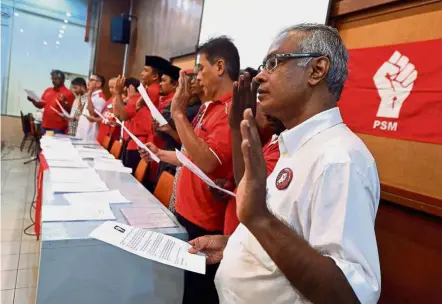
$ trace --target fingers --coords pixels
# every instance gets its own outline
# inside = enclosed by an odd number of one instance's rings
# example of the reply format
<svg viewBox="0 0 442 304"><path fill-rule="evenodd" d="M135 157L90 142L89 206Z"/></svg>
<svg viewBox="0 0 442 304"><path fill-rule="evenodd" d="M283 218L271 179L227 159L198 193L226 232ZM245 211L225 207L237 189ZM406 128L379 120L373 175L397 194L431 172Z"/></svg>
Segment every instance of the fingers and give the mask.
<svg viewBox="0 0 442 304"><path fill-rule="evenodd" d="M235 81L233 85L233 91L232 100L232 104L233 106L238 105L239 101L239 85L238 81Z"/></svg>
<svg viewBox="0 0 442 304"><path fill-rule="evenodd" d="M243 153L245 165L246 170L249 170L249 172L253 172L261 166L263 165L262 161L261 142L259 136L256 124L255 118L253 117L251 109L247 109L244 113L244 119L241 124L241 132L243 140L241 147Z"/></svg>
<svg viewBox="0 0 442 304"><path fill-rule="evenodd" d="M190 246L191 245L193 246L187 251L190 253L195 254L204 250L209 242L206 236L203 236L190 241L189 242Z"/></svg>
<svg viewBox="0 0 442 304"><path fill-rule="evenodd" d="M403 82L403 84L402 82L403 87L409 87L407 86L412 85L417 78L418 73L415 69Z"/></svg>
<svg viewBox="0 0 442 304"><path fill-rule="evenodd" d="M252 80L251 88L250 105L251 110L252 108L252 113L255 118L256 116L257 98L257 92L259 85L257 81L256 81L254 77Z"/></svg>

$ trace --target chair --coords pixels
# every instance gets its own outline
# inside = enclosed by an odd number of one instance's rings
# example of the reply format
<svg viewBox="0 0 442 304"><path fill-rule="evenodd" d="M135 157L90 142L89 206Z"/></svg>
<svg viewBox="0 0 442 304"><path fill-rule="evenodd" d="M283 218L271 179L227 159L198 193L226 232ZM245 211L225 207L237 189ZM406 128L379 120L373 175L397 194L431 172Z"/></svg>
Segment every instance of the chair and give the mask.
<svg viewBox="0 0 442 304"><path fill-rule="evenodd" d="M169 202L173 191L174 175L173 175L166 171L163 171L158 181L154 192L154 196L166 207L168 208L169 206Z"/></svg>
<svg viewBox="0 0 442 304"><path fill-rule="evenodd" d="M141 159L138 164L134 174L135 178L141 183L143 183L144 177L146 173L148 167L148 163L142 159Z"/></svg>
<svg viewBox="0 0 442 304"><path fill-rule="evenodd" d="M21 122L22 126L23 136L20 146L20 151L22 151L25 145L27 140L31 139L30 134L31 136L31 129L29 119L29 114L25 116L22 111L20 111L21 117Z"/></svg>
<svg viewBox="0 0 442 304"><path fill-rule="evenodd" d="M31 141L30 145L28 148L28 153L30 152L34 145L37 140L37 135L35 130L34 121L33 115L30 113L24 116L22 111L20 111L21 117L22 128L23 134L23 138L20 145L20 150L21 152L24 148L27 141Z"/></svg>
<svg viewBox="0 0 442 304"><path fill-rule="evenodd" d="M114 159L119 159L121 154L122 147L122 143L119 141L115 141L112 145L112 147L110 151L110 155L111 154L116 158Z"/></svg>
<svg viewBox="0 0 442 304"><path fill-rule="evenodd" d="M104 148L107 150L109 150L110 146L111 138L109 136L105 136L102 143L101 144L103 147Z"/></svg>

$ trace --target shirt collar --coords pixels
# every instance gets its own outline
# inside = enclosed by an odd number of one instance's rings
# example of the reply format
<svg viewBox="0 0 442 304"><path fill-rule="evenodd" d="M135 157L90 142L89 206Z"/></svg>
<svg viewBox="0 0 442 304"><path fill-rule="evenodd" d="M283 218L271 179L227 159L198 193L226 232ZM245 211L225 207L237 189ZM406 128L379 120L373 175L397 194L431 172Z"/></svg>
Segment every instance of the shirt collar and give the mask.
<svg viewBox="0 0 442 304"><path fill-rule="evenodd" d="M307 142L315 136L321 132L326 130L334 126L342 123L342 118L338 106L333 108L319 113L298 125L291 129L282 132L278 139L280 148L281 154L293 154Z"/></svg>
<svg viewBox="0 0 442 304"><path fill-rule="evenodd" d="M163 101L170 100L174 97L175 93L176 92L173 92L169 93L170 94L164 96L160 96L161 100Z"/></svg>
<svg viewBox="0 0 442 304"><path fill-rule="evenodd" d="M215 102L220 103L224 103L230 101L232 98L233 91L229 91L229 92L219 98L220 99L215 100Z"/></svg>

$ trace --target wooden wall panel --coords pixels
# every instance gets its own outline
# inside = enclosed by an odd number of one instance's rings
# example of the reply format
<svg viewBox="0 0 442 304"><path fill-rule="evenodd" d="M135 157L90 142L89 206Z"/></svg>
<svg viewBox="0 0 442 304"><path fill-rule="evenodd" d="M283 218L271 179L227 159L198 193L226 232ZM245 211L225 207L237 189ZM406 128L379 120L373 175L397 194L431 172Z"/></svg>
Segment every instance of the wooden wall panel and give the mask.
<svg viewBox="0 0 442 304"><path fill-rule="evenodd" d="M127 75L138 77L144 66L145 55L158 55L168 59L195 51L196 46L199 38L199 33L202 11L203 0L189 0L185 1L173 0L134 0L133 14L139 18L133 24L132 40L130 46L129 57L127 69Z"/></svg>
<svg viewBox="0 0 442 304"><path fill-rule="evenodd" d="M442 247L442 222L441 218L382 201L379 208L376 221L376 231L381 267L381 281L382 287L380 304L405 303L440 303L441 295L442 271L442 261L441 257Z"/></svg>
<svg viewBox="0 0 442 304"><path fill-rule="evenodd" d="M400 1L401 0L339 0L334 2L332 8L331 16L334 17L341 16L346 14L353 13L364 10L376 7L381 5L388 4Z"/></svg>
<svg viewBox="0 0 442 304"><path fill-rule="evenodd" d="M182 69L194 69L195 65L195 54L194 54L183 57L177 58L171 60L172 64L181 68Z"/></svg>
<svg viewBox="0 0 442 304"><path fill-rule="evenodd" d="M362 138L373 154L377 163L381 181L385 185L421 194L442 200L442 146L438 145L391 139L360 134ZM403 6L401 10L385 13L379 12L375 15L369 13L365 15L353 16L347 19L337 20L336 25L344 41L349 49L378 46L426 40L442 38L442 2L428 4L412 7Z"/></svg>
<svg viewBox="0 0 442 304"><path fill-rule="evenodd" d="M125 48L125 45L111 42L110 34L111 22L111 18L119 16L123 13L128 13L130 8L130 0L102 0L100 19L98 23L98 33L96 45L95 64L94 72L103 75L107 80L122 73ZM109 94L106 83L105 91Z"/></svg>

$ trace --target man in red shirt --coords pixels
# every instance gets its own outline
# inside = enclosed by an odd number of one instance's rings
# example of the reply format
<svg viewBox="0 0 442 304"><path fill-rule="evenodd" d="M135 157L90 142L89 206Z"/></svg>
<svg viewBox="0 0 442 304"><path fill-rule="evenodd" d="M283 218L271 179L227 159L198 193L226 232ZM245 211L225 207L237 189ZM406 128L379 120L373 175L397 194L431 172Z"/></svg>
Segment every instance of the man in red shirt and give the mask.
<svg viewBox="0 0 442 304"><path fill-rule="evenodd" d="M157 108L159 107L160 91L160 83L164 70L168 68L170 65L169 61L161 57L157 56L146 56L145 61L145 66L141 74L141 81L146 89L148 93L151 100Z"/></svg>
<svg viewBox="0 0 442 304"><path fill-rule="evenodd" d="M203 171L212 179L225 178L229 179L232 175L232 162L231 139L228 121L228 113L231 101L233 82L239 75L240 61L238 51L232 41L225 36L211 39L200 47L197 52L197 64L198 72L197 79L203 88L205 100L211 100L202 105L198 114L191 125L184 113L190 97L190 85L184 72L180 72L179 86L171 104L171 112L180 139L185 148L183 152ZM210 234L222 234L226 204L215 200L204 182L186 168L182 166L178 179L176 189L176 216L178 220L186 229L190 239ZM215 303L219 302L214 282L214 278L218 265L208 265L204 276L186 271L183 303ZM161 150L165 153L159 159L176 165L180 165L175 156L174 152ZM151 146L155 152L159 150Z"/></svg>
<svg viewBox="0 0 442 304"><path fill-rule="evenodd" d="M28 97L28 100L33 103L35 107L44 109L42 124L42 129L43 135L47 130L52 131L55 133L66 133L68 123L64 116L61 115L55 111L62 112L62 111L57 103L57 100L69 114L75 98L74 94L64 85L65 79L64 73L58 70L54 70L50 73L52 81L53 87L46 89L42 95L41 102Z"/></svg>
<svg viewBox="0 0 442 304"><path fill-rule="evenodd" d="M119 76L116 81L115 89L116 93L113 105L114 111L114 115L121 120L125 122L125 127L139 139L143 142L153 141L153 122L151 113L141 96L136 88L139 86L140 82L134 78L125 79L124 77ZM127 132L123 132L123 136L124 144L121 158L125 166L132 168L134 173L137 166L141 158L137 149L137 145L129 136ZM128 94L128 101L125 106L120 95L125 91L135 91L135 94Z"/></svg>

